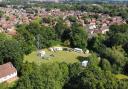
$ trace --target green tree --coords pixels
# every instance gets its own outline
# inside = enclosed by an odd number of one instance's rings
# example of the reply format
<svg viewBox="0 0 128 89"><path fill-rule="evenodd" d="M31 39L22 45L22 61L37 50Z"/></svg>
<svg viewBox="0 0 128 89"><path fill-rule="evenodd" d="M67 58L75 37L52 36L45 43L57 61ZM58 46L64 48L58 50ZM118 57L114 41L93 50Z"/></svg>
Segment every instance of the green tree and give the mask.
<svg viewBox="0 0 128 89"><path fill-rule="evenodd" d="M68 78L69 73L68 72L68 67L66 63L62 63L58 64L58 63L47 64L43 64L39 66L40 65L27 63L23 65L22 72L22 76L18 82L15 88L14 86L14 89L62 89L62 88L67 80Z"/></svg>
<svg viewBox="0 0 128 89"><path fill-rule="evenodd" d="M118 82L118 89L128 89L127 83L128 85L128 80L121 80L119 81Z"/></svg>
<svg viewBox="0 0 128 89"><path fill-rule="evenodd" d="M126 24L122 24L124 25L114 25L110 26L110 30L107 35L108 37L106 44L106 45L109 44L108 46L112 47L113 46L118 45L122 45L122 46L126 44L128 39L128 34L127 36L128 29L128 25Z"/></svg>
<svg viewBox="0 0 128 89"><path fill-rule="evenodd" d="M72 28L71 39L71 45L72 47L76 47L80 48L85 49L87 45L87 38L88 40L87 36L88 38L86 30L82 27L77 24L74 24Z"/></svg>
<svg viewBox="0 0 128 89"><path fill-rule="evenodd" d="M76 22L77 20L75 16L69 16L68 19L70 22Z"/></svg>
<svg viewBox="0 0 128 89"><path fill-rule="evenodd" d="M100 62L100 57L98 58L96 54L92 53L93 54L89 56L84 58L85 61L86 59L89 63L87 64L90 66L98 66Z"/></svg>
<svg viewBox="0 0 128 89"><path fill-rule="evenodd" d="M127 61L124 66L123 71L125 74L128 74L128 69L127 71L128 65L128 61Z"/></svg>
<svg viewBox="0 0 128 89"><path fill-rule="evenodd" d="M18 71L22 68L21 67L23 60L23 51L21 46L18 41L17 41L14 39L7 36L3 34L4 35L0 35L1 36L3 37L0 37L0 46L1 44L0 48L1 52L0 50L0 63L2 64L8 62L12 62L17 69Z"/></svg>
<svg viewBox="0 0 128 89"><path fill-rule="evenodd" d="M63 22L64 21L58 21L56 25L55 26L55 31L57 35L58 39L61 39L63 33L66 28L66 27Z"/></svg>
<svg viewBox="0 0 128 89"><path fill-rule="evenodd" d="M111 71L111 66L110 62L106 59L101 59L100 65L102 70L109 71Z"/></svg>
<svg viewBox="0 0 128 89"><path fill-rule="evenodd" d="M23 48L26 55L32 52L35 48L34 41L34 37L27 29L27 25L20 25L17 27L18 35L14 38L21 43Z"/></svg>

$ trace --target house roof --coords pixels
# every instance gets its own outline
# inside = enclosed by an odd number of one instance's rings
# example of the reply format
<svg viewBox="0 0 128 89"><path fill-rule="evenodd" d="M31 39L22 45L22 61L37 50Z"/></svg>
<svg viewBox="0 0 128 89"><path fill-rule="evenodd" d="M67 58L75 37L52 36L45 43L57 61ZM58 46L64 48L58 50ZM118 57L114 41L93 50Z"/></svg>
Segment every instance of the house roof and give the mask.
<svg viewBox="0 0 128 89"><path fill-rule="evenodd" d="M0 66L0 78L4 77L17 71L15 67L13 66L11 62L8 62L8 63L1 65Z"/></svg>

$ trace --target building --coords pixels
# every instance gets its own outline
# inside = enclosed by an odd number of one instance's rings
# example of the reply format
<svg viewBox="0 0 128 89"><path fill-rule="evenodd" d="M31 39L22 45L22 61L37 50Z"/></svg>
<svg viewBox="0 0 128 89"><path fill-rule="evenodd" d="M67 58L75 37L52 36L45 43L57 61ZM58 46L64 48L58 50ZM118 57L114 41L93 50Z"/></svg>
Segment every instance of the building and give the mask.
<svg viewBox="0 0 128 89"><path fill-rule="evenodd" d="M13 66L11 62L8 62L8 63L1 65L0 66L0 83L12 81L12 80L16 80L17 78L17 71L15 67Z"/></svg>
<svg viewBox="0 0 128 89"><path fill-rule="evenodd" d="M59 0L30 0L33 1L44 2L52 2L59 3L61 1Z"/></svg>

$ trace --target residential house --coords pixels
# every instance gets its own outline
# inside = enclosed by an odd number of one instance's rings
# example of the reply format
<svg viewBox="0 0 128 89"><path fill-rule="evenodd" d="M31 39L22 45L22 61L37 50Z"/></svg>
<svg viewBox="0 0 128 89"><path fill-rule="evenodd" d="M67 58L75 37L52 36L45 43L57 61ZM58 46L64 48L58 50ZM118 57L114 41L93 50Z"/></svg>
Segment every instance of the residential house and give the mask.
<svg viewBox="0 0 128 89"><path fill-rule="evenodd" d="M6 63L2 65L0 65L0 83L7 82L12 80L16 80L18 78L17 75L17 70L16 69L11 62L7 62L9 63Z"/></svg>

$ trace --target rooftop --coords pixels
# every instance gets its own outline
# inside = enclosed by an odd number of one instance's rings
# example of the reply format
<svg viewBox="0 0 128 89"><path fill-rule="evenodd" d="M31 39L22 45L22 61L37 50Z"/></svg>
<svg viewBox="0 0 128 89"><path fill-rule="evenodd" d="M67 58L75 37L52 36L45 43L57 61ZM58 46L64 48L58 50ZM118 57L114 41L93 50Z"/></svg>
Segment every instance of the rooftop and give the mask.
<svg viewBox="0 0 128 89"><path fill-rule="evenodd" d="M4 77L17 71L15 67L13 66L11 62L8 62L8 63L1 65L0 66L0 78Z"/></svg>

